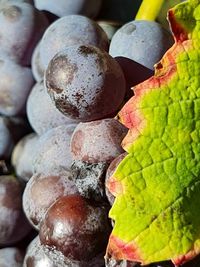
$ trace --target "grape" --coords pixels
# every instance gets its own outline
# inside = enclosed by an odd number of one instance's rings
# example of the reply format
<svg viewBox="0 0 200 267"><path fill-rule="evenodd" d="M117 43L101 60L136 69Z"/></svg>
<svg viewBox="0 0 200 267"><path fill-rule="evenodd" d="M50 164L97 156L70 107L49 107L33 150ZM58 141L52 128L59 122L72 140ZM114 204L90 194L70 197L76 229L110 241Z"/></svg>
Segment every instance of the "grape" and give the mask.
<svg viewBox="0 0 200 267"><path fill-rule="evenodd" d="M62 17L67 15L76 14L81 14L90 17L95 17L98 13L101 6L101 4L102 0L67 0L69 1L63 0L59 0L59 3L54 0L47 0L49 1L43 0L34 0L35 2L35 6L40 10L46 10L58 16L58 17Z"/></svg>
<svg viewBox="0 0 200 267"><path fill-rule="evenodd" d="M127 129L120 123L116 120L111 118L110 119L106 119L84 123L79 123L76 128L72 136L71 141L71 149L72 155L74 159L84 161L90 163L107 162L111 162L114 158L124 152L121 146L122 139L124 138L127 133Z"/></svg>
<svg viewBox="0 0 200 267"><path fill-rule="evenodd" d="M68 195L78 193L78 191L73 180L70 172L66 171L58 175L54 175L38 174L33 175L27 184L23 196L23 208L26 215L32 225L37 229L39 229L41 223L44 218L45 214L48 209L59 197Z"/></svg>
<svg viewBox="0 0 200 267"><path fill-rule="evenodd" d="M97 206L97 204L92 204L86 201L85 199L78 195L71 195L62 197L53 204L49 209L46 215L40 230L40 239L42 244L54 247L61 252L67 257L74 260L84 261L88 261L103 251L104 251L107 243L110 230L110 224L107 215L107 209L103 206Z"/></svg>
<svg viewBox="0 0 200 267"><path fill-rule="evenodd" d="M33 174L33 162L34 149L38 141L38 137L35 133L31 133L31 134L24 136L16 145L12 153L11 161L13 166L14 166L17 176L21 178L25 181L29 180Z"/></svg>
<svg viewBox="0 0 200 267"><path fill-rule="evenodd" d="M58 263L55 265L52 260L48 257L48 253L46 256L44 246L41 245L40 241L38 236L29 244L24 260L23 267L61 267L63 266L58 264Z"/></svg>
<svg viewBox="0 0 200 267"><path fill-rule="evenodd" d="M51 129L61 125L74 124L72 123L77 124L78 122L69 118L65 116L59 111L56 108L47 92L44 87L43 82L35 84L35 85L32 89L27 101L27 116L30 123L35 132L39 135L41 135Z"/></svg>
<svg viewBox="0 0 200 267"><path fill-rule="evenodd" d="M40 52L41 62L46 69L51 59L59 52L65 48L74 45L90 44L106 50L108 50L108 39L105 33L99 25L94 21L86 17L78 15L68 15L57 20L48 27L43 36L41 42L40 48Z"/></svg>
<svg viewBox="0 0 200 267"><path fill-rule="evenodd" d="M118 63L113 58L108 55L108 53L93 46L86 46L82 45L80 46L71 46L56 55L50 62L45 75L45 84L47 89L57 108L67 116L84 121L89 121L103 118L117 112L124 99L125 91L125 81L123 73Z"/></svg>
<svg viewBox="0 0 200 267"><path fill-rule="evenodd" d="M145 66L150 69L154 70L154 65L161 59L163 55L172 45L174 41L171 34L159 24L153 21L137 20L125 24L116 32L111 41L109 52L111 56L116 57L120 56L128 58L133 60Z"/></svg>
<svg viewBox="0 0 200 267"><path fill-rule="evenodd" d="M14 144L13 145L13 140L9 130L7 127L5 120L7 120L3 117L0 117L0 159L7 158L8 158L11 152L12 148Z"/></svg>
<svg viewBox="0 0 200 267"><path fill-rule="evenodd" d="M119 164L127 154L126 152L122 154L115 158L110 164L108 168L106 173L105 184L105 189L106 195L111 206L113 205L115 198L109 191L107 187L106 186L109 180L112 176L116 169Z"/></svg>
<svg viewBox="0 0 200 267"><path fill-rule="evenodd" d="M93 163L93 164L81 161L74 161L71 168L74 180L80 195L86 198L91 199L97 201L105 201L105 173L108 166L108 164L103 162L99 163Z"/></svg>
<svg viewBox="0 0 200 267"><path fill-rule="evenodd" d="M0 59L0 113L7 116L14 116L22 113L25 107L27 97L32 87L34 82L30 68L20 66L13 61L7 58L2 58L4 59Z"/></svg>
<svg viewBox="0 0 200 267"><path fill-rule="evenodd" d="M40 41L35 48L33 52L31 60L31 64L33 76L36 81L36 82L40 82L43 81L44 72L44 68L41 62L40 53Z"/></svg>
<svg viewBox="0 0 200 267"><path fill-rule="evenodd" d="M20 1L4 1L0 5L0 25L3 25L0 29L0 34L1 38L0 41L0 45L1 49L0 54L7 55L11 58L19 62L24 65L29 65L30 63L31 55L35 46L43 34L48 25L48 22L45 16L40 12L35 9L31 4Z"/></svg>
<svg viewBox="0 0 200 267"><path fill-rule="evenodd" d="M118 62L122 69L126 80L126 100L133 96L133 91L130 89L134 86L144 81L153 76L153 71L146 67L128 58L124 57L115 57L116 61Z"/></svg>
<svg viewBox="0 0 200 267"><path fill-rule="evenodd" d="M30 230L30 227L26 219L22 210L22 194L23 190L22 186L18 180L13 176L4 175L0 177L0 215L1 213L0 220L0 246L8 244L12 244L20 240L26 236Z"/></svg>
<svg viewBox="0 0 200 267"><path fill-rule="evenodd" d="M97 21L97 22L106 33L108 37L108 38L111 42L111 40L114 34L122 25L120 22L105 20L101 20Z"/></svg>
<svg viewBox="0 0 200 267"><path fill-rule="evenodd" d="M0 266L3 267L22 267L23 259L24 256L22 252L18 249L14 247L9 247L11 248L4 248L0 249Z"/></svg>
<svg viewBox="0 0 200 267"><path fill-rule="evenodd" d="M70 149L70 142L71 136L75 127L74 123L69 125L63 125L52 129L47 132L40 137L36 148L36 152L34 155L33 164L33 168L35 173L49 173L54 174L61 169L66 169L66 170L70 169L72 163L72 159Z"/></svg>
<svg viewBox="0 0 200 267"><path fill-rule="evenodd" d="M38 236L29 244L24 260L24 262L23 267L103 267L104 263L103 254L101 254L92 259L88 262L80 261L75 261L70 259L66 257L60 252L51 247L49 247L42 245Z"/></svg>

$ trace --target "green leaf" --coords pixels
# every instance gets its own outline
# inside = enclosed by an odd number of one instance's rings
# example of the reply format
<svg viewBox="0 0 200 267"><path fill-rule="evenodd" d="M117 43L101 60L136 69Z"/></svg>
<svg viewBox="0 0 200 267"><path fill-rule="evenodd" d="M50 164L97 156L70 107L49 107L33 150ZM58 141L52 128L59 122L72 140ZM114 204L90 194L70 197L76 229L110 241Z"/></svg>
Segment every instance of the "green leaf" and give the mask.
<svg viewBox="0 0 200 267"><path fill-rule="evenodd" d="M110 216L115 222L114 228L110 237L106 253L119 260L123 259L140 262L146 264L171 259L177 266L199 254L200 250L200 0L191 0L180 4L170 10L168 14L170 25L174 35L175 43L156 66L154 76L134 88L134 95L125 105L119 113L119 118L122 123L129 128L128 134L123 141L123 147L129 153L120 164L110 180L108 187L116 198L113 206L110 212Z"/></svg>

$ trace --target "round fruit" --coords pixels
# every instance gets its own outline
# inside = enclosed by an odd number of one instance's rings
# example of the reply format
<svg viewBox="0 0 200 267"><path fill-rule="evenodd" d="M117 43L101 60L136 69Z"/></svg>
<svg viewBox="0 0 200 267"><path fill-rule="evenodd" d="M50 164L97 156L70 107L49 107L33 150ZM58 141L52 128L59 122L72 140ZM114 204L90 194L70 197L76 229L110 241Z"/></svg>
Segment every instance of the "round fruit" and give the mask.
<svg viewBox="0 0 200 267"><path fill-rule="evenodd" d="M26 219L22 210L22 194L23 190L22 186L18 180L13 176L6 176L2 175L4 176L0 176L0 215L1 213L0 220L0 246L8 244L12 244L20 240L26 236L30 230L30 227Z"/></svg>
<svg viewBox="0 0 200 267"><path fill-rule="evenodd" d="M125 24L116 32L111 41L109 52L111 56L115 57L119 57L119 56L128 58L133 60L145 66L150 69L154 69L154 65L160 60L165 52L172 46L174 42L171 34L159 24L153 21L136 20Z"/></svg>
<svg viewBox="0 0 200 267"><path fill-rule="evenodd" d="M82 46L71 46L56 55L50 62L45 75L45 84L47 89L57 108L67 116L75 119L79 119L82 121L90 121L107 117L114 113L116 113L124 100L125 92L125 79L122 71L118 63L104 51L96 47L92 46L80 45Z"/></svg>
<svg viewBox="0 0 200 267"><path fill-rule="evenodd" d="M102 49L108 50L109 41L106 34L100 26L94 21L86 17L78 15L68 15L57 20L48 27L43 36L41 41L40 48L40 56L42 64L46 69L50 61L57 53L70 46L75 45L93 45L98 47Z"/></svg>
<svg viewBox="0 0 200 267"><path fill-rule="evenodd" d="M23 198L23 208L26 215L32 225L38 230L42 221L48 209L56 200L62 196L66 196L66 195L78 193L78 191L73 180L70 172L66 171L58 175L38 174L33 175L28 182L24 191Z"/></svg>
<svg viewBox="0 0 200 267"><path fill-rule="evenodd" d="M53 128L55 128L61 125L66 125L76 123L79 121L73 120L64 115L57 109L56 108L49 95L44 87L43 83L42 82L34 85L30 94L27 100L27 116L30 124L34 130L38 135L41 135Z"/></svg>
<svg viewBox="0 0 200 267"><path fill-rule="evenodd" d="M58 200L51 206L46 215L40 230L40 239L42 244L54 247L59 251L60 251L67 257L74 260L88 261L96 256L100 253L105 250L110 232L110 226L108 218L107 209L101 205L102 206L93 205L80 196L78 195L71 195L63 197Z"/></svg>
<svg viewBox="0 0 200 267"><path fill-rule="evenodd" d="M125 151L121 148L121 143L127 132L127 128L125 127L115 119L109 118L111 119L105 119L89 122L83 123L79 123L75 129L71 139L71 150L73 158L76 160L84 161L90 163L94 163L105 162L110 163L113 159Z"/></svg>
<svg viewBox="0 0 200 267"><path fill-rule="evenodd" d="M35 6L40 10L45 10L50 12L58 16L59 17L61 17L72 14L81 14L90 17L95 17L100 9L102 0L66 0L59 0L59 2L58 2L54 0L47 0L49 1L43 0L34 0L35 2Z"/></svg>

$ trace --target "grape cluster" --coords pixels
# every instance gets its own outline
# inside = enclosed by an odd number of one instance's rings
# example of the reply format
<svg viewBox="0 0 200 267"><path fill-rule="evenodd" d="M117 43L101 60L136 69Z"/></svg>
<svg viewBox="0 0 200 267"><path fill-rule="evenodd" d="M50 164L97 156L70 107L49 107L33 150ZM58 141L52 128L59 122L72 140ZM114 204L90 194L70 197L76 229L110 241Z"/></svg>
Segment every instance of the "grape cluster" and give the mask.
<svg viewBox="0 0 200 267"><path fill-rule="evenodd" d="M120 267L124 266L131 267L141 266L137 262L119 261L108 257L104 259L109 236L114 222L110 221L108 213L115 200L114 196L107 190L106 185L126 153L120 145L128 130L116 118L118 112L123 105L133 94L131 87L150 77L153 73L153 67L173 42L170 32L156 22L142 21L133 21L125 23L126 19L116 21L116 14L120 13L122 5L127 5L128 20L130 20L130 5L135 13L138 6L131 1L118 0L114 7L114 1L90 0L48 0L0 0L0 37L0 266L5 267ZM156 267L172 267L171 262L149 265ZM105 21L109 18L115 21Z"/></svg>

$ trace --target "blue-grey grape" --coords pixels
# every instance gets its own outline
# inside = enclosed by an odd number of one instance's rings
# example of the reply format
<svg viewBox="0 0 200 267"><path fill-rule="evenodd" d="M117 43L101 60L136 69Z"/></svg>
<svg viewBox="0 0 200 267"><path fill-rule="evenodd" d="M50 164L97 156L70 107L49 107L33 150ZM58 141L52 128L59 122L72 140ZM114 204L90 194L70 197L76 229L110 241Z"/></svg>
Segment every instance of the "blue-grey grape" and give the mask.
<svg viewBox="0 0 200 267"><path fill-rule="evenodd" d="M0 33L1 38L0 41L0 55L6 55L20 63L24 65L29 65L32 53L35 46L43 34L48 25L48 22L45 16L40 12L36 10L32 4L26 3L22 1L4 1L0 5L0 26L1 24Z"/></svg>
<svg viewBox="0 0 200 267"><path fill-rule="evenodd" d="M57 127L61 125L65 125L75 123L79 123L75 120L71 119L61 113L55 106L45 88L44 89L44 85L42 82L34 85L29 96L27 100L27 116L30 124L34 130L37 134L41 135L51 129Z"/></svg>
<svg viewBox="0 0 200 267"><path fill-rule="evenodd" d="M77 124L70 124L68 125L62 125L52 129L40 136L39 140L36 147L36 153L34 154L33 165L33 169L35 173L49 173L53 175L62 169L70 169L72 162L72 158L70 148L70 144L71 136Z"/></svg>
<svg viewBox="0 0 200 267"><path fill-rule="evenodd" d="M32 55L31 62L31 67L34 79L37 81L35 82L39 82L43 81L44 73L44 67L41 62L40 53L40 43L39 41L35 48Z"/></svg>
<svg viewBox="0 0 200 267"><path fill-rule="evenodd" d="M41 62L46 69L50 61L55 55L55 54L68 47L74 45L90 44L99 47L103 49L108 50L108 39L106 34L100 26L94 21L86 17L78 15L69 15L61 18L57 20L48 27L43 36L41 42L40 48L40 52Z"/></svg>
<svg viewBox="0 0 200 267"><path fill-rule="evenodd" d="M33 163L34 149L39 138L39 136L38 135L34 133L30 133L22 138L15 146L12 152L11 161L16 173L16 175L22 179L27 182L31 177L33 174Z"/></svg>
<svg viewBox="0 0 200 267"><path fill-rule="evenodd" d="M21 114L25 111L25 107L27 98L30 91L34 83L34 82L30 68L21 66L6 57L2 57L0 60L0 114L8 116L13 116Z"/></svg>
<svg viewBox="0 0 200 267"><path fill-rule="evenodd" d="M3 267L22 267L24 255L22 251L15 247L8 247L0 249L0 266Z"/></svg>
<svg viewBox="0 0 200 267"><path fill-rule="evenodd" d="M62 17L68 15L75 14L79 14L84 15L90 17L95 17L98 13L100 9L102 0L66 0L58 0L60 1L51 0L45 1L47 0L34 0L35 4L35 5L39 10L43 10L48 11L58 16L58 17Z"/></svg>
<svg viewBox="0 0 200 267"><path fill-rule="evenodd" d="M171 34L158 23L153 21L140 20L136 20L125 24L115 33L111 41L109 52L111 56L116 57L125 57L133 60L145 66L150 69L154 69L154 65L160 60L165 52L171 47L174 42Z"/></svg>

